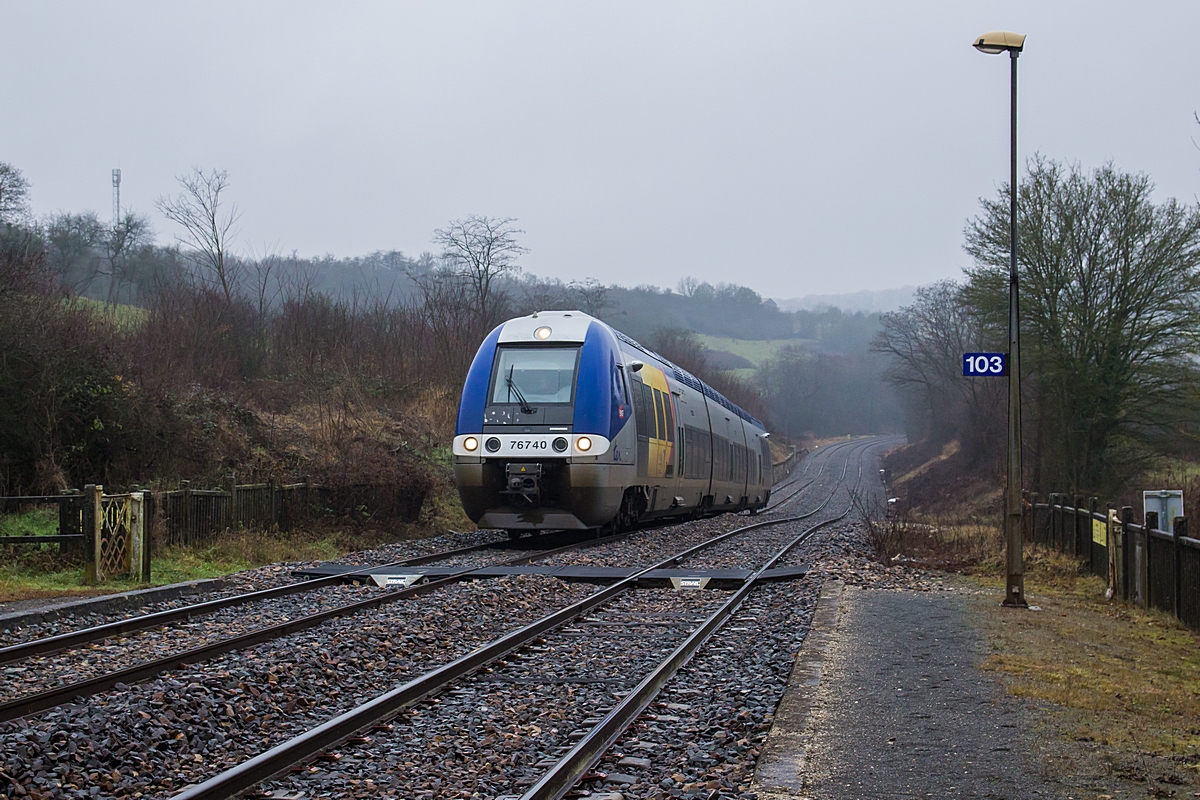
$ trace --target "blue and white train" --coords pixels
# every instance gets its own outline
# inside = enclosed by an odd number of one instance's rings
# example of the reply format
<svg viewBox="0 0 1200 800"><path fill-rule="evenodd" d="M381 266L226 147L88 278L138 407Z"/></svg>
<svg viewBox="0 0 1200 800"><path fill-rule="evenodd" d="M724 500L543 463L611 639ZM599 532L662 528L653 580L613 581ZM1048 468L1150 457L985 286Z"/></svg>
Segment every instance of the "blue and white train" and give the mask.
<svg viewBox="0 0 1200 800"><path fill-rule="evenodd" d="M597 319L578 311L545 311L507 321L493 330L480 346L464 384L453 445L454 466L460 496L467 515L481 527L507 530L513 538L525 531L573 529L626 530L650 520L764 508L769 500L772 469L764 425L702 381Z"/></svg>

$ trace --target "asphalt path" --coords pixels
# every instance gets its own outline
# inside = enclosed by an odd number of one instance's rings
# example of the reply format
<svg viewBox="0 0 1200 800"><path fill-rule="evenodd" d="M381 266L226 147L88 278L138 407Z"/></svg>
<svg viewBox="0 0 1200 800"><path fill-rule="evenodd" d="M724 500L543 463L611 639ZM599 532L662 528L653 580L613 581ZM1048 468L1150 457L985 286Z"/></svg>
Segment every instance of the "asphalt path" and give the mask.
<svg viewBox="0 0 1200 800"><path fill-rule="evenodd" d="M1039 774L1034 716L1020 699L1006 695L994 677L976 668L987 652L987 643L971 623L968 600L958 593L868 589L829 583L824 590L812 628L800 654L755 778L760 798L895 798L899 797L1038 798L1067 796Z"/></svg>

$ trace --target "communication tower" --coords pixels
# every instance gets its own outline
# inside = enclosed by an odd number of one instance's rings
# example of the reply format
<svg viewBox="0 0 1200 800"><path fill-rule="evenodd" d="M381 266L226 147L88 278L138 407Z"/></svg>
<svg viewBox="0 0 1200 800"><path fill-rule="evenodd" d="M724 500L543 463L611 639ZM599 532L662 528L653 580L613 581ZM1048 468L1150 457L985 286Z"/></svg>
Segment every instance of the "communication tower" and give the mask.
<svg viewBox="0 0 1200 800"><path fill-rule="evenodd" d="M120 221L120 195L121 169L112 169L113 201L113 227L114 231L119 225Z"/></svg>

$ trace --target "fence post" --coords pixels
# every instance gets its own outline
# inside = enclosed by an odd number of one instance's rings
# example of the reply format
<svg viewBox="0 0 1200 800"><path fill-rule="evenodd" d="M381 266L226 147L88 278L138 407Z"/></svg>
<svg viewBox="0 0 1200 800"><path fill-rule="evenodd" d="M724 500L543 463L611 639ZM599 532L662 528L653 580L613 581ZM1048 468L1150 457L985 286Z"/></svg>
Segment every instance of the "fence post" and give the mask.
<svg viewBox="0 0 1200 800"><path fill-rule="evenodd" d="M1061 536L1062 520L1062 501L1063 495L1059 493L1054 493L1054 504L1052 508L1051 525L1051 533L1049 545L1054 549L1058 549Z"/></svg>
<svg viewBox="0 0 1200 800"><path fill-rule="evenodd" d="M1038 519L1037 515L1038 513L1037 507L1038 505L1039 493L1035 492L1030 492L1030 542L1036 542L1038 529L1037 525Z"/></svg>
<svg viewBox="0 0 1200 800"><path fill-rule="evenodd" d="M194 528L192 514L192 496L189 480L183 480L180 482L183 493L182 499L183 533L183 542L188 545L192 544L192 532Z"/></svg>
<svg viewBox="0 0 1200 800"><path fill-rule="evenodd" d="M1074 516L1072 552L1076 557L1080 557L1083 551L1082 538L1083 509L1084 501L1082 496L1078 495L1073 495Z"/></svg>
<svg viewBox="0 0 1200 800"><path fill-rule="evenodd" d="M143 494L139 491L130 492L129 501L129 567L130 577L138 582L144 582L143 569L144 545L144 535Z"/></svg>
<svg viewBox="0 0 1200 800"><path fill-rule="evenodd" d="M1057 504L1057 519L1053 544L1053 548L1061 552L1065 538L1066 508L1066 495L1061 493L1056 496Z"/></svg>
<svg viewBox="0 0 1200 800"><path fill-rule="evenodd" d="M1084 546L1090 568L1093 574L1096 574L1097 570L1094 553L1095 549L1095 537L1094 533L1095 523L1095 516L1098 506L1098 498L1094 496L1089 498L1088 510L1084 535ZM1107 546L1107 537L1105 541Z"/></svg>
<svg viewBox="0 0 1200 800"><path fill-rule="evenodd" d="M144 581L148 583L151 581L151 570L153 550L157 522L158 500L152 491L143 491L143 559L142 572Z"/></svg>
<svg viewBox="0 0 1200 800"><path fill-rule="evenodd" d="M229 485L229 510L226 527L230 530L236 531L241 521L237 506L237 491L236 472L231 470L228 477Z"/></svg>
<svg viewBox="0 0 1200 800"><path fill-rule="evenodd" d="M1188 526L1186 517L1175 517L1173 521L1172 534L1173 553L1172 558L1173 584L1173 611L1176 618L1181 619L1182 576L1181 572L1182 544L1180 539L1187 536Z"/></svg>
<svg viewBox="0 0 1200 800"><path fill-rule="evenodd" d="M84 569L83 584L88 585L95 585L98 580L96 565L96 553L97 547L95 541L96 530L95 517L95 505L93 501L96 487L92 483L84 486L84 492L77 502L80 515L80 533L84 536L82 547L84 559Z"/></svg>
<svg viewBox="0 0 1200 800"><path fill-rule="evenodd" d="M1150 609L1153 605L1153 588L1150 577L1150 566L1152 541L1151 530L1160 530L1159 512L1144 512L1144 537L1143 554L1140 577L1145 588L1143 599L1145 609Z"/></svg>
<svg viewBox="0 0 1200 800"><path fill-rule="evenodd" d="M103 568L103 532L104 520L103 497L103 485L92 485L92 492L87 501L92 507L93 511L92 516L93 522L92 533L94 574L96 581L102 581L106 578Z"/></svg>
<svg viewBox="0 0 1200 800"><path fill-rule="evenodd" d="M1119 515L1117 510L1109 504L1106 513L1106 537L1107 559L1108 581L1110 597L1120 597L1122 592L1121 581L1121 560L1122 548Z"/></svg>
<svg viewBox="0 0 1200 800"><path fill-rule="evenodd" d="M1126 601L1130 600L1129 561L1131 555L1129 526L1133 523L1134 511L1131 506L1122 506L1121 511L1121 519L1122 523L1121 534L1121 551L1122 559L1119 565L1122 597Z"/></svg>

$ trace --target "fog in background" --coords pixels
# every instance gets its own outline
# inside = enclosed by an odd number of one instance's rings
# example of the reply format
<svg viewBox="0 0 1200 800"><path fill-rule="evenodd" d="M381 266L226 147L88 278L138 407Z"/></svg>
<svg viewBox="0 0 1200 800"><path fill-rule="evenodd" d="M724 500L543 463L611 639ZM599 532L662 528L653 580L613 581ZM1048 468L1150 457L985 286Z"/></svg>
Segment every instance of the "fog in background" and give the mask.
<svg viewBox="0 0 1200 800"><path fill-rule="evenodd" d="M230 197L244 210L238 247L309 255L432 250L432 230L469 214L519 217L527 271L568 281L593 276L606 283L674 285L680 277L737 282L776 299L914 285L959 274L963 224L1008 176L1008 58L983 56L969 46L974 36L1001 27L1029 35L1021 64L1021 151L1098 166L1106 161L1153 176L1160 196L1194 202L1200 190L1200 129L1192 115L1200 106L1200 4L1193 2L895 2L850 3L233 3L118 3L0 2L5 42L0 58L5 87L0 156L30 179L35 213L94 208L107 220L111 211L111 168L123 169L122 206L151 214L162 243L175 232L153 209L154 198L177 191L174 178L194 165L230 171Z"/></svg>

